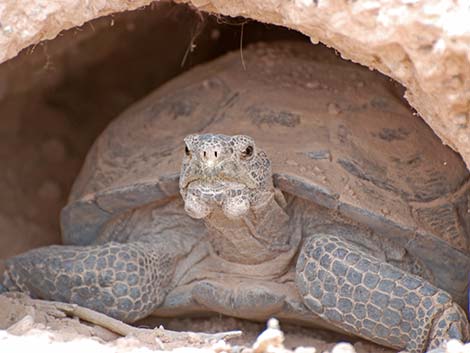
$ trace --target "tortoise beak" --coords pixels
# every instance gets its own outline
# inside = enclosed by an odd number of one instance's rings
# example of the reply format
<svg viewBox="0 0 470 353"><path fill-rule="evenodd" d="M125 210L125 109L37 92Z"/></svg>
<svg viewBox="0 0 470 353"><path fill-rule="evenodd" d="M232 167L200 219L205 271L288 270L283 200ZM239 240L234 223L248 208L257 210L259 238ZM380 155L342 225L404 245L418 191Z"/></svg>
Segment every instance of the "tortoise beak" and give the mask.
<svg viewBox="0 0 470 353"><path fill-rule="evenodd" d="M180 177L180 189L187 189L190 184L195 181L207 182L209 184L222 181L241 184L245 185L248 189L254 189L258 186L246 173L242 172L242 173L229 162L225 161L219 161L212 159L209 159L190 164L185 171L183 171Z"/></svg>

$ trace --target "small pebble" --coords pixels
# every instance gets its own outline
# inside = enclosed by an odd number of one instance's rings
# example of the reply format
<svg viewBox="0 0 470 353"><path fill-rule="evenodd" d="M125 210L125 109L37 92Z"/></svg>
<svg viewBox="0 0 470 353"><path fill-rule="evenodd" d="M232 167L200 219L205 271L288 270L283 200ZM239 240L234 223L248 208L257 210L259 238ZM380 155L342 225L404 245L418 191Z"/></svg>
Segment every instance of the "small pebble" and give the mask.
<svg viewBox="0 0 470 353"><path fill-rule="evenodd" d="M313 347L305 347L299 346L301 347L297 347L294 351L294 353L316 353L316 349Z"/></svg>
<svg viewBox="0 0 470 353"><path fill-rule="evenodd" d="M3 27L3 30L4 32L9 34L13 32L13 30L12 26L8 25L7 25Z"/></svg>
<svg viewBox="0 0 470 353"><path fill-rule="evenodd" d="M320 87L320 83L317 81L306 82L306 87L310 89L315 89Z"/></svg>
<svg viewBox="0 0 470 353"><path fill-rule="evenodd" d="M214 352L219 353L229 352L232 350L230 344L229 344L223 340L220 340L211 346L213 347L211 347Z"/></svg>
<svg viewBox="0 0 470 353"><path fill-rule="evenodd" d="M14 324L9 327L7 331L11 334L16 335L22 335L24 334L33 328L34 328L34 319L31 315L27 315Z"/></svg>
<svg viewBox="0 0 470 353"><path fill-rule="evenodd" d="M460 114L455 116L454 119L456 123L462 125L466 125L467 123L467 116L464 112L464 114Z"/></svg>
<svg viewBox="0 0 470 353"><path fill-rule="evenodd" d="M342 342L335 345L332 350L331 353L356 353L356 351L353 346L349 343Z"/></svg>
<svg viewBox="0 0 470 353"><path fill-rule="evenodd" d="M330 103L329 105L328 103L328 113L332 115L338 115L341 111L338 105L334 103Z"/></svg>
<svg viewBox="0 0 470 353"><path fill-rule="evenodd" d="M446 353L465 353L469 351L467 347L467 349L464 348L466 348L463 343L455 339L452 339L448 341L446 345Z"/></svg>
<svg viewBox="0 0 470 353"><path fill-rule="evenodd" d="M284 341L284 335L279 326L279 322L276 318L272 318L268 320L267 329L260 334L257 338L252 348L254 353L260 353L271 352L276 350L280 350L284 349L283 343Z"/></svg>

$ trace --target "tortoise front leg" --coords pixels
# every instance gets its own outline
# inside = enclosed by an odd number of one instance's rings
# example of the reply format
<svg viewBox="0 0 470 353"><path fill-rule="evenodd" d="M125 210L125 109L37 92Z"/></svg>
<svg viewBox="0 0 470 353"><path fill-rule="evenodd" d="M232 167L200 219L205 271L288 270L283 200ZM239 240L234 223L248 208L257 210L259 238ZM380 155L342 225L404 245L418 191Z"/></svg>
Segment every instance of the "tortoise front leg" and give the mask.
<svg viewBox="0 0 470 353"><path fill-rule="evenodd" d="M195 247L195 241L187 238L175 235L171 237L149 236L140 241L123 244L113 242L101 245L87 246L51 246L35 249L7 260L3 285L9 290L19 290L37 298L77 304L103 313L126 322L132 322L149 315L157 307L161 304L167 294L172 288L173 279L182 270L177 266L188 258L187 254Z"/></svg>
<svg viewBox="0 0 470 353"><path fill-rule="evenodd" d="M319 234L307 239L300 253L296 270L296 281L306 306L329 323L346 331L377 343L397 349L402 349L410 353L420 353L439 346L445 341L451 338L466 340L470 337L469 325L464 311L451 299L450 295L421 278L404 271L367 254L352 243L333 235Z"/></svg>

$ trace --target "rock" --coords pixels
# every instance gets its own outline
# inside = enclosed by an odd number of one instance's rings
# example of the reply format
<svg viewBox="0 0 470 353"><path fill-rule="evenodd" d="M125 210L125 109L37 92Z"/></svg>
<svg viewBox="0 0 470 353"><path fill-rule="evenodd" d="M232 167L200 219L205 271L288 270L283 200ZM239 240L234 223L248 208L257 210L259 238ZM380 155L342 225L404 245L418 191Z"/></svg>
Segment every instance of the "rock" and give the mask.
<svg viewBox="0 0 470 353"><path fill-rule="evenodd" d="M331 353L356 353L356 351L354 347L349 343L342 342L335 345L332 350Z"/></svg>
<svg viewBox="0 0 470 353"><path fill-rule="evenodd" d="M317 352L316 348L312 347L307 347L299 346L301 347L297 347L294 351L294 353L315 353Z"/></svg>
<svg viewBox="0 0 470 353"><path fill-rule="evenodd" d="M26 315L19 321L8 328L8 333L15 335L22 335L33 328L34 326L34 318L30 315Z"/></svg>
<svg viewBox="0 0 470 353"><path fill-rule="evenodd" d="M470 343L464 345L463 343L455 339L451 339L453 340L448 341L445 347L445 353L470 353Z"/></svg>
<svg viewBox="0 0 470 353"><path fill-rule="evenodd" d="M274 318L268 319L267 329L260 334L253 345L253 353L264 353L281 352L285 351L283 343L284 341L284 334L280 329L278 320Z"/></svg>
<svg viewBox="0 0 470 353"><path fill-rule="evenodd" d="M337 115L341 113L341 110L339 106L338 105L334 103L329 103L327 107L328 113L331 115Z"/></svg>

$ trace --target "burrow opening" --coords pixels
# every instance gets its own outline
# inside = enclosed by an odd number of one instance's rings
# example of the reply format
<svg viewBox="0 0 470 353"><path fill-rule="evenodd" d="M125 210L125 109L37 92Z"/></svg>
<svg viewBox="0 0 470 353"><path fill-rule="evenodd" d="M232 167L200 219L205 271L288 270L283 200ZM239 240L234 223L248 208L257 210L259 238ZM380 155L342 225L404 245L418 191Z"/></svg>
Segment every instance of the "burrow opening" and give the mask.
<svg viewBox="0 0 470 353"><path fill-rule="evenodd" d="M199 12L185 5L158 3L139 10L99 18L80 27L64 31L57 38L23 50L20 55L0 66L0 75L6 78L0 86L0 158L2 165L0 176L0 271L4 259L36 247L60 243L59 212L66 203L69 191L90 146L111 120L128 107L173 77L201 63L209 61L229 51L238 50L240 54L240 65L243 65L243 48L255 42L281 40L310 41L298 32L241 18L225 18ZM218 317L214 322L201 322L194 319L166 322L170 328L189 330L195 327L211 330L236 328L240 321ZM339 336L318 331L315 339L331 342L339 340ZM244 323L253 333L263 325ZM396 83L396 97L403 97L403 88ZM291 346L304 344L303 338L298 338ZM330 50L318 44L318 50Z"/></svg>

